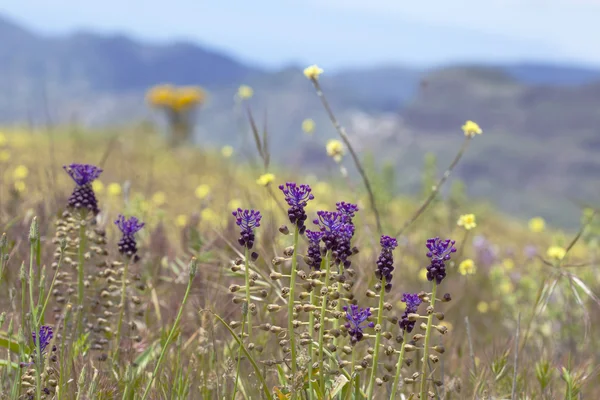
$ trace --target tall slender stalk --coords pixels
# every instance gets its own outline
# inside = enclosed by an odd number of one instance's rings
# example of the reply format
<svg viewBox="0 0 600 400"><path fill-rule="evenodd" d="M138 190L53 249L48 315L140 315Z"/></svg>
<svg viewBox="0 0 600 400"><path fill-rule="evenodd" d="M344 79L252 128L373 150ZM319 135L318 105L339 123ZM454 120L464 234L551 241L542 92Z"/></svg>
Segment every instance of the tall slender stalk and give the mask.
<svg viewBox="0 0 600 400"><path fill-rule="evenodd" d="M80 224L79 231L78 258L78 281L77 326L76 337L79 337L83 332L83 304L85 287L84 284L84 269L86 238L86 230L85 217L86 216L82 215L82 220Z"/></svg>
<svg viewBox="0 0 600 400"><path fill-rule="evenodd" d="M313 352L313 344L312 340L309 346L309 398L312 400L314 396L313 381L312 382L313 372L314 355ZM310 312L309 317L309 332L312 337L314 330L314 323L315 321L314 312ZM310 292L310 305L316 306L315 302L317 298L315 295L315 288ZM324 270L326 263L326 258L322 258L320 265L320 270Z"/></svg>
<svg viewBox="0 0 600 400"><path fill-rule="evenodd" d="M30 314L31 320L31 327L36 336L35 345L35 356L34 361L36 368L36 399L41 400L41 377L43 365L42 363L41 344L41 337L38 326L37 320L36 305L34 299L34 281L35 275L33 266L34 264L34 256L37 243L36 233L37 227L34 219L29 239L30 241L30 250L29 275L28 279L29 287Z"/></svg>
<svg viewBox="0 0 600 400"><path fill-rule="evenodd" d="M122 328L122 324L125 312L126 304L126 297L127 281L128 271L130 260L131 259L127 258L124 264L122 276L121 297L119 307L119 314L116 333L115 338L115 349L113 358L116 362L120 349L120 344Z"/></svg>
<svg viewBox="0 0 600 400"><path fill-rule="evenodd" d="M233 395L232 396L232 400L235 400L235 397L237 392L239 377L241 361L242 346L240 345L238 349L238 357L236 369L236 375L235 379ZM246 308L246 313L243 313L243 315L241 331L244 332L247 312L247 306Z"/></svg>
<svg viewBox="0 0 600 400"><path fill-rule="evenodd" d="M337 313L341 312L342 294L343 285L341 281L342 280L338 280L337 287L337 289L339 297L336 306L336 313ZM338 318L335 318L333 323L334 327L334 329L338 329L340 324ZM339 268L339 272L340 276L342 276L344 272L344 268L343 263L340 263ZM334 344L337 348L338 342L338 337L334 335Z"/></svg>
<svg viewBox="0 0 600 400"><path fill-rule="evenodd" d="M381 287L379 295L379 301L377 319L377 324L380 329L376 333L376 338L374 351L373 362L368 387L368 394L367 398L371 399L373 394L376 375L377 371L380 348L381 336L383 317L384 296L385 292L385 280L381 280Z"/></svg>
<svg viewBox="0 0 600 400"><path fill-rule="evenodd" d="M246 246L244 255L245 261L245 291L246 303L249 310L250 310L251 299L250 292L250 269L249 265L250 251ZM252 343L252 315L250 311L248 311L247 319L248 331L248 343ZM243 329L242 331L242 341L243 339Z"/></svg>
<svg viewBox="0 0 600 400"><path fill-rule="evenodd" d="M320 318L319 337L319 373L321 388L323 391L325 387L324 362L324 335L326 320L325 316L326 314L326 307L327 303L329 286L330 274L330 262L331 252L327 251L325 258L326 278L325 277L324 289L325 293L322 295L321 302Z"/></svg>
<svg viewBox="0 0 600 400"><path fill-rule="evenodd" d="M291 368L292 380L295 380L297 367L296 366L296 347L293 322L295 318L293 318L295 294L295 286L297 271L297 257L299 237L299 229L296 224L294 232L294 248L292 257L292 261L290 277L290 288L288 300L288 334L290 343L291 355ZM296 398L295 393L292 393L292 399Z"/></svg>
<svg viewBox="0 0 600 400"><path fill-rule="evenodd" d="M404 360L405 350L404 346L406 341L406 330L403 330L402 334L403 340L398 361L396 368L396 372L394 380L390 397L390 400L393 400L395 397L398 389L398 385L402 367Z"/></svg>
<svg viewBox="0 0 600 400"><path fill-rule="evenodd" d="M432 290L430 303L431 311L428 316L426 332L425 333L425 339L423 351L423 359L421 372L420 393L420 398L425 399L426 392L427 388L427 371L428 359L429 347L432 330L432 325L434 314L434 308L436 299L437 285L434 279Z"/></svg>

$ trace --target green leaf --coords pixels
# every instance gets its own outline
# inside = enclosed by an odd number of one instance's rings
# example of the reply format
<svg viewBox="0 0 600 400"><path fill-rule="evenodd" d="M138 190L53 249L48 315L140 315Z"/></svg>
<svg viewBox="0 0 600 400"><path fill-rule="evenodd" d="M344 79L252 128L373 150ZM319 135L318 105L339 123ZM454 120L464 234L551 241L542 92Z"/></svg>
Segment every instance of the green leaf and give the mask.
<svg viewBox="0 0 600 400"><path fill-rule="evenodd" d="M13 340L9 339L8 335L5 331L0 331L0 347L6 348L7 349L16 354L20 354L20 347L19 343Z"/></svg>
<svg viewBox="0 0 600 400"><path fill-rule="evenodd" d="M10 362L6 360L0 360L0 366L2 367L9 366L15 369L20 369L19 364L12 362Z"/></svg>

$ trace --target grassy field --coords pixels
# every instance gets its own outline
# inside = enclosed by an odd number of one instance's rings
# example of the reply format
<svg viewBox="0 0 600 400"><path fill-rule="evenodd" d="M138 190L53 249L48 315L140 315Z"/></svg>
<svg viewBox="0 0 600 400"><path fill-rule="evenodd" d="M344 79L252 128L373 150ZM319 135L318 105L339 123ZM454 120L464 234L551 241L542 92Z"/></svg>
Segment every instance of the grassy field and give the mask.
<svg viewBox="0 0 600 400"><path fill-rule="evenodd" d="M360 179L349 179L347 171L356 168L347 151L328 173L316 176L270 164L264 139L260 149L172 147L147 125L108 132L88 132L73 127L57 129L7 128L0 130L0 227L2 231L0 285L0 398L5 399L286 399L418 398L422 395L442 399L595 399L600 397L599 314L598 227L592 210L582 210L581 232L563 232L544 225L543 220L524 221L495 212L489 205L469 201L462 186L454 183L447 196L435 198L423 212L418 212L440 177L424 169L422 198L394 197L388 191L390 171L368 171L380 223ZM90 164L103 169L98 178L76 183L62 167L74 163ZM336 202L357 204L356 215L316 213L321 210L336 211ZM278 186L287 182L309 185L314 199L296 188L287 197ZM436 241L433 253L425 247L429 238L454 239L456 251ZM143 221L143 227L114 225L120 214ZM448 275L435 284L427 278L427 270L439 271L442 262ZM260 226L252 227L256 219L242 213L231 215L237 208L261 211ZM305 226L312 234L302 234L302 224L288 214L291 206L293 216L307 215ZM320 228L312 222L319 214L325 241L313 240ZM388 266L394 265L389 292L380 281L391 273ZM100 210L97 215L82 205L96 200ZM462 216L471 214L477 219L474 227ZM465 139L457 126L457 143ZM257 238L250 247L247 239L253 235ZM486 133L473 139L486 141Z"/></svg>

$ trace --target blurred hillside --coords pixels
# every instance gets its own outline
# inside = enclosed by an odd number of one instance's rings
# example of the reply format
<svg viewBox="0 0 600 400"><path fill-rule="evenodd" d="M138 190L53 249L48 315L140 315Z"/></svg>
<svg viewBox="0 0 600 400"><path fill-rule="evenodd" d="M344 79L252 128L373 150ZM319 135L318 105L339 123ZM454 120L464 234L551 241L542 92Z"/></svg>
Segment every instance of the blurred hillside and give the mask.
<svg viewBox="0 0 600 400"><path fill-rule="evenodd" d="M526 64L487 66L457 66L426 70L389 66L367 69L351 69L323 74L322 85L337 115L347 127L358 149L393 163L398 167L398 191L417 190L424 153L433 152L439 155L440 169L446 166L459 147L455 135L461 135L460 126L466 119L475 119L485 130L484 138L476 140L458 169L458 175L467 180L470 195L491 200L506 211L524 216L541 215L558 224L577 225L579 212L574 200L597 201L600 196L600 127L600 71L581 67ZM86 125L120 125L148 118L160 120L144 103L144 90L157 83L194 84L204 86L210 93L209 103L199 112L197 141L205 145L234 144L239 147L248 145L247 124L242 110L236 109L233 97L238 86L243 83L254 87L255 96L250 103L260 124L266 117L273 159L319 171L333 167L327 158L322 156L324 142L335 134L320 105L312 87L302 74L300 66L273 72L247 65L227 55L189 43L155 45L138 42L123 36L106 37L84 32L62 37L43 37L0 17L0 111L0 123L58 124L73 121ZM300 126L304 118L314 118L317 127L313 138L302 133Z"/></svg>

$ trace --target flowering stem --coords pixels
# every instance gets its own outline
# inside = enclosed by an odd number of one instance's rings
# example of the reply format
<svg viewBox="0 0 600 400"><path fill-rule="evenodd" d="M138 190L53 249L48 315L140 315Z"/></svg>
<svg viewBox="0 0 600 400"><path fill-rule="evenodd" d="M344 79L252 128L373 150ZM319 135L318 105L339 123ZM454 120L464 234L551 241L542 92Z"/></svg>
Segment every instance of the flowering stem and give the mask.
<svg viewBox="0 0 600 400"><path fill-rule="evenodd" d="M125 261L122 276L121 298L119 306L119 316L117 325L117 329L115 339L115 352L113 358L116 361L120 350L120 343L122 328L122 324L124 316L125 310L127 279L129 263L129 258Z"/></svg>
<svg viewBox="0 0 600 400"><path fill-rule="evenodd" d="M428 362L428 357L429 347L431 335L431 328L433 320L434 312L434 307L436 299L437 285L434 279L433 286L431 295L430 306L430 312L428 316L427 326L425 334L425 339L423 351L423 357L421 374L420 393L420 398L425 400L425 396L427 387L427 379L426 375Z"/></svg>
<svg viewBox="0 0 600 400"><path fill-rule="evenodd" d="M312 311L309 316L309 332L311 335L311 342L309 346L309 366L308 364L309 372L309 396L311 400L314 394L313 383L312 381L313 377L313 351L312 334L314 330L314 314ZM314 292L315 290L314 287L310 294L310 304L314 306L315 298Z"/></svg>
<svg viewBox="0 0 600 400"><path fill-rule="evenodd" d="M321 389L324 390L325 386L325 378L323 365L324 363L324 356L323 352L324 348L324 335L326 319L325 317L328 295L330 275L330 262L331 252L327 251L325 258L326 277L324 282L325 293L321 299L320 325L319 334L319 373L321 385Z"/></svg>
<svg viewBox="0 0 600 400"><path fill-rule="evenodd" d="M342 284L340 280L338 280L337 289L339 297L336 306L336 314L340 312L341 312L342 288ZM339 321L337 317L337 315L333 322L334 324L334 329L338 330L339 326ZM340 263L339 268L339 272L340 276L342 276L344 272L344 270L343 263ZM337 348L338 341L338 338L334 335L334 344Z"/></svg>
<svg viewBox="0 0 600 400"><path fill-rule="evenodd" d="M372 189L371 184L364 169L356 152L351 144L345 129L339 122L335 116L327 100L317 79L311 79L312 82L325 110L327 113L330 120L347 147L350 153L356 167L363 180L364 185L368 193L371 207L376 219L376 223L379 234L382 234L382 229L379 212L376 203L374 193Z"/></svg>
<svg viewBox="0 0 600 400"><path fill-rule="evenodd" d="M35 356L34 360L36 368L36 399L41 400L41 381L42 367L41 340L41 335L38 329L36 307L34 300L33 288L34 274L33 266L34 262L34 257L37 240L30 240L30 255L29 278L29 293L30 307L31 321L33 332L35 332L35 348L34 352Z"/></svg>
<svg viewBox="0 0 600 400"><path fill-rule="evenodd" d="M429 196L424 202L421 206L412 216L408 221L406 221L402 227L395 236L398 237L402 235L424 212L429 206L432 202L437 196L441 188L446 181L449 177L456 166L462 157L468 146L471 138L469 135L464 141L462 146L452 162L442 176L440 180L437 184L433 189Z"/></svg>
<svg viewBox="0 0 600 400"><path fill-rule="evenodd" d="M235 398L237 391L239 377L240 367L241 361L242 345L240 345L238 351L238 357L236 370L236 374L234 387L234 391L232 396L232 400L235 400ZM245 326L246 317L245 314L242 318L242 324L241 331L244 332Z"/></svg>
<svg viewBox="0 0 600 400"><path fill-rule="evenodd" d="M404 329L402 333L403 339L403 343L402 341L401 349L398 361L396 368L396 372L394 380L390 397L390 400L392 400L395 398L398 387L399 380L402 366L404 361L405 350L404 346L406 341L406 337L407 333Z"/></svg>
<svg viewBox="0 0 600 400"><path fill-rule="evenodd" d="M49 289L46 295L46 297L38 318L38 325L43 325L44 321L44 319L45 311L48 305L50 298L52 295L53 290L63 259L63 255L64 251L61 251L61 252L53 278Z"/></svg>
<svg viewBox="0 0 600 400"><path fill-rule="evenodd" d="M378 363L379 354L380 350L381 334L383 318L384 295L385 293L385 278L381 282L381 287L379 295L379 301L377 319L376 325L380 327L376 333L376 337L373 360L372 368L368 386L368 394L367 398L370 399L372 398Z"/></svg>
<svg viewBox="0 0 600 400"><path fill-rule="evenodd" d="M82 223L80 224L79 233L78 260L78 294L77 325L77 337L83 333L83 311L84 289L85 289L84 282L84 256L85 252L86 232L86 227L82 220Z"/></svg>
<svg viewBox="0 0 600 400"><path fill-rule="evenodd" d="M288 333L290 342L291 354L291 370L292 380L295 380L296 374L296 350L293 320L294 303L295 297L294 295L295 291L295 283L297 272L297 256L299 237L299 229L297 224L294 231L294 247L292 259L290 282L290 288L288 300ZM295 399L295 394L292 392L292 398Z"/></svg>
<svg viewBox="0 0 600 400"><path fill-rule="evenodd" d="M246 301L248 308L247 318L248 332L248 343L251 343L252 329L252 319L251 321L252 316L250 310L251 299L250 294L250 269L249 264L250 250L245 246L245 252L244 256L245 260L245 291ZM242 341L243 339L243 329L242 331Z"/></svg>

